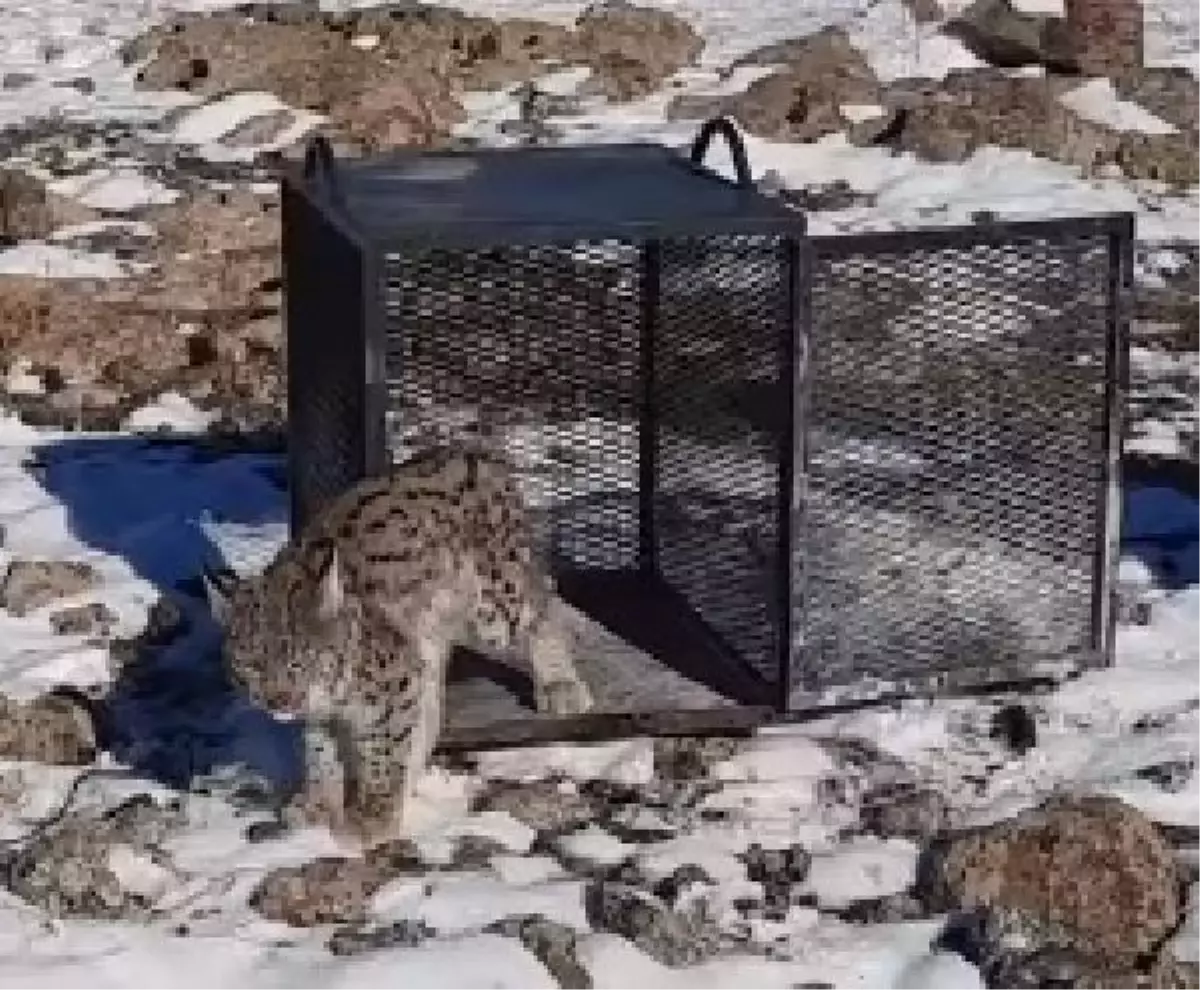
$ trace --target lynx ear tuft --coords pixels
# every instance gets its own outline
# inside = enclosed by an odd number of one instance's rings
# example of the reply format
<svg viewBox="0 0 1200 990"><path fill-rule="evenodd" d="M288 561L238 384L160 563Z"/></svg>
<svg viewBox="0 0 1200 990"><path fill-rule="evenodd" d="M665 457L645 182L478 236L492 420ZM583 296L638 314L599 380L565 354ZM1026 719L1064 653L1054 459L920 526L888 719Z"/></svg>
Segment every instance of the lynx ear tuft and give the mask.
<svg viewBox="0 0 1200 990"><path fill-rule="evenodd" d="M207 600L214 620L222 627L226 625L230 617L232 596L240 580L234 571L228 568L214 569L206 567L201 576Z"/></svg>

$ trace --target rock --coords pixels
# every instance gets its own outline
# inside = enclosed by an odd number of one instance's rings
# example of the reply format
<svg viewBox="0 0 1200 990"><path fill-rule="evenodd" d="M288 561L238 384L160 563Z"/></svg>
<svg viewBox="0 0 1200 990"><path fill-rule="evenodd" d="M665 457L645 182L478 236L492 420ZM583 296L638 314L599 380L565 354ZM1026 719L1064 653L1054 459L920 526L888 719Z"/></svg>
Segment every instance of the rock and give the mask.
<svg viewBox="0 0 1200 990"><path fill-rule="evenodd" d="M1135 772L1135 777L1149 781L1168 793L1176 793L1182 790L1195 774L1196 767L1194 758L1167 760L1140 769Z"/></svg>
<svg viewBox="0 0 1200 990"><path fill-rule="evenodd" d="M18 71L9 71L4 73L2 78L0 78L0 89L11 91L23 88L36 80L36 77L30 73Z"/></svg>
<svg viewBox="0 0 1200 990"><path fill-rule="evenodd" d="M624 4L591 7L577 21L574 42L577 59L592 68L593 75L582 87L585 92L602 94L611 100L626 101L639 98L657 90L665 79L695 60L703 49L704 41L694 28L676 15L652 8Z"/></svg>
<svg viewBox="0 0 1200 990"><path fill-rule="evenodd" d="M0 697L0 758L60 765L87 765L93 763L98 747L97 730L92 713L87 705L64 694L47 694L28 702L18 701Z"/></svg>
<svg viewBox="0 0 1200 990"><path fill-rule="evenodd" d="M508 850L503 844L487 836L467 834L456 837L455 844L450 856L448 865L450 869L471 871L485 870L489 868L493 857L505 854Z"/></svg>
<svg viewBox="0 0 1200 990"><path fill-rule="evenodd" d="M655 739L653 743L653 755L655 774L673 780L689 780L704 779L709 776L712 767L733 757L744 745L744 739L717 736L699 737L666 737Z"/></svg>
<svg viewBox="0 0 1200 990"><path fill-rule="evenodd" d="M813 856L802 846L794 845L781 850L766 850L756 842L745 851L743 858L746 868L746 880L762 884L762 901L755 904L755 910L761 910L763 917L776 920L784 918L793 901L793 888L807 879Z"/></svg>
<svg viewBox="0 0 1200 990"><path fill-rule="evenodd" d="M1036 921L1044 929L1061 930L1071 946L1088 956L1123 961L1150 952L1163 941L1177 923L1182 905L1181 876L1174 854L1153 822L1118 798L1058 796L1010 820L933 842L925 851L918 869L917 893L931 910L987 910L1017 912Z"/></svg>
<svg viewBox="0 0 1200 990"><path fill-rule="evenodd" d="M58 635L78 635L107 637L119 618L110 607L102 603L91 603L86 605L68 607L51 613L50 622L52 630Z"/></svg>
<svg viewBox="0 0 1200 990"><path fill-rule="evenodd" d="M595 803L572 787L550 780L527 782L494 781L489 783L484 791L473 801L472 810L505 812L517 820L541 833L558 834L586 826L595 816Z"/></svg>
<svg viewBox="0 0 1200 990"><path fill-rule="evenodd" d="M369 899L391 878L387 869L364 860L335 857L324 857L296 866L279 867L271 870L251 893L249 905L268 920L283 922L294 927L311 927L324 924L350 924L364 922Z"/></svg>
<svg viewBox="0 0 1200 990"><path fill-rule="evenodd" d="M84 562L16 559L12 561L0 583L0 605L12 615L21 617L48 604L92 590L99 583L99 575L93 566Z"/></svg>
<svg viewBox="0 0 1200 990"><path fill-rule="evenodd" d="M13 894L59 918L143 921L149 919L155 898L162 893L172 874L157 847L178 822L178 811L162 807L147 795L139 795L110 810L92 809L71 812L45 831L38 831L13 853L4 872L4 883Z"/></svg>
<svg viewBox="0 0 1200 990"><path fill-rule="evenodd" d="M646 954L666 966L675 967L692 965L711 957L719 950L721 934L705 896L697 896L672 907L659 898L634 886L601 879L591 883L585 893L585 909L589 923L597 930L618 934L631 941Z"/></svg>
<svg viewBox="0 0 1200 990"><path fill-rule="evenodd" d="M1037 744L1037 723L1026 707L1020 704L1006 704L993 715L990 733L990 738L998 740L1010 750L1018 755L1022 755Z"/></svg>
<svg viewBox="0 0 1200 990"><path fill-rule="evenodd" d="M1090 75L1115 76L1140 69L1144 60L1144 15L1141 3L1135 0L1064 0L1065 14L1078 55L1078 64L1081 71Z"/></svg>
<svg viewBox="0 0 1200 990"><path fill-rule="evenodd" d="M879 104L881 87L865 58L850 42L846 32L839 28L826 28L810 36L761 49L739 60L737 64L750 65L783 63L785 68L755 81L742 93L729 98L724 109L755 135L776 140L812 142L825 135L845 129L852 121L842 106Z"/></svg>
<svg viewBox="0 0 1200 990"><path fill-rule="evenodd" d="M1181 987L1196 986L1195 964L1182 963L1166 951L1157 951L1145 957L1115 959L1090 955L1072 943L1069 932L1044 925L1021 911L984 909L963 915L953 915L939 940L940 944L958 952L978 968L988 987L1005 988L1073 987L1078 988Z"/></svg>
<svg viewBox="0 0 1200 990"><path fill-rule="evenodd" d="M0 237L17 240L43 238L54 229L55 225L43 183L38 179L19 171L5 169L0 171Z"/></svg>
<svg viewBox="0 0 1200 990"><path fill-rule="evenodd" d="M334 932L327 943L327 947L334 956L346 956L395 947L414 948L435 935L434 931L422 922L405 919L388 925L363 928L350 926Z"/></svg>
<svg viewBox="0 0 1200 990"><path fill-rule="evenodd" d="M964 12L949 19L941 28L944 33L959 40L976 56L995 67L1010 68L1028 65L1041 65L1060 73L1073 73L1079 70L1078 53L1072 33L1063 18L1048 15L1028 14L1015 9L1009 0L976 0Z"/></svg>
<svg viewBox="0 0 1200 990"><path fill-rule="evenodd" d="M350 142L356 150L369 154L398 147L435 145L448 134L453 125L464 119L465 115L446 80L436 75L398 72L391 77L379 80L354 101L338 107L331 118L336 136Z"/></svg>
<svg viewBox="0 0 1200 990"><path fill-rule="evenodd" d="M864 832L882 837L908 838L922 840L932 839L949 825L949 804L941 792L908 784L883 784L868 790L861 799L860 826Z"/></svg>
<svg viewBox="0 0 1200 990"><path fill-rule="evenodd" d="M519 939L528 951L543 964L563 990L591 990L594 984L591 975L580 962L577 955L577 933L567 926L539 915L510 916L488 926L488 931Z"/></svg>
<svg viewBox="0 0 1200 990"><path fill-rule="evenodd" d="M904 5L912 15L917 24L924 24L936 22L942 20L945 14L937 0L901 0Z"/></svg>
<svg viewBox="0 0 1200 990"><path fill-rule="evenodd" d="M1001 69L952 70L940 84L924 80L901 80L889 85L883 97L894 126L886 141L887 146L931 161L961 161L985 144L1024 150L1079 168L1086 176L1100 175L1115 166L1131 178L1151 178L1181 187L1196 183L1197 130L1152 134L1119 131L1084 117L1061 99L1081 85L1079 80L1060 76L1041 78L1014 76ZM895 115L904 110L902 121Z"/></svg>

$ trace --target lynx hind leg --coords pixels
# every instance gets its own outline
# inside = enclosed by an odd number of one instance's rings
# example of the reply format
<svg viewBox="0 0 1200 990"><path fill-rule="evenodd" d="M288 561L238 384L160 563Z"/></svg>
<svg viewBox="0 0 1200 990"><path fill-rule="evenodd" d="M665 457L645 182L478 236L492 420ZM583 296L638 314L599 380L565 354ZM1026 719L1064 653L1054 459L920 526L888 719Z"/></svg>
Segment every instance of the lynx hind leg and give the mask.
<svg viewBox="0 0 1200 990"><path fill-rule="evenodd" d="M567 716L585 713L594 706L590 689L579 673L574 661L574 638L571 632L567 608L557 596L550 591L533 611L529 613L523 636L525 652L533 674L537 710L542 713Z"/></svg>

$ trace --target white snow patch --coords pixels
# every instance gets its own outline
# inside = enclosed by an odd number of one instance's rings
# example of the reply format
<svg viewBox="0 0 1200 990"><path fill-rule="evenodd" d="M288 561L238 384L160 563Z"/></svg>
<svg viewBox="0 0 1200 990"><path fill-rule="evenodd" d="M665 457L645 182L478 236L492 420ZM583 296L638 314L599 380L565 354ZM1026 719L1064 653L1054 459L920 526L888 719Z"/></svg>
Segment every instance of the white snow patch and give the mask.
<svg viewBox="0 0 1200 990"><path fill-rule="evenodd" d="M162 432L191 433L204 432L218 417L218 413L201 410L188 398L172 391L162 395L154 402L131 412L124 424L125 428L133 432Z"/></svg>
<svg viewBox="0 0 1200 990"><path fill-rule="evenodd" d="M153 237L156 232L154 227L146 222L115 219L103 219L86 221L74 224L64 225L56 229L49 235L48 240L55 242L85 239L111 232L124 232L132 236L148 238Z"/></svg>
<svg viewBox="0 0 1200 990"><path fill-rule="evenodd" d="M580 779L600 779L632 785L649 782L653 775L653 743L647 739L633 739L600 744L575 746L555 745L533 748L517 748L479 754L478 771L483 779L527 781L562 775Z"/></svg>
<svg viewBox="0 0 1200 990"><path fill-rule="evenodd" d="M39 395L44 394L45 388L41 377L32 373L32 362L24 357L13 362L6 375L5 382L5 389L9 394L18 395Z"/></svg>
<svg viewBox="0 0 1200 990"><path fill-rule="evenodd" d="M841 104L840 108L842 115L852 122L861 122L877 118L883 115L885 110L882 106L875 104Z"/></svg>
<svg viewBox="0 0 1200 990"><path fill-rule="evenodd" d="M230 94L198 107L183 116L170 136L175 143L196 147L201 157L211 161L251 161L259 152L284 148L298 141L322 119L318 114L291 108L272 93L261 91L243 91ZM256 118L286 112L290 122L270 139L260 143L241 146L229 146L221 143L236 130Z"/></svg>
<svg viewBox="0 0 1200 990"><path fill-rule="evenodd" d="M0 249L0 275L18 275L62 279L106 279L125 278L131 269L114 256L108 253L90 252L38 241L26 241L5 249Z"/></svg>
<svg viewBox="0 0 1200 990"><path fill-rule="evenodd" d="M48 191L77 200L89 208L118 212L125 212L151 205L171 204L179 198L180 193L145 175L133 167L103 168L76 176L68 176L47 184Z"/></svg>
<svg viewBox="0 0 1200 990"><path fill-rule="evenodd" d="M907 987L913 990L982 990L985 986L978 969L955 953L933 952L912 962L903 969L891 986L900 990Z"/></svg>
<svg viewBox="0 0 1200 990"><path fill-rule="evenodd" d="M1087 120L1118 131L1129 132L1135 131L1150 134L1168 134L1177 132L1177 128L1134 102L1121 100L1108 77L1094 78L1061 96L1058 101Z"/></svg>
<svg viewBox="0 0 1200 990"><path fill-rule="evenodd" d="M156 901L167 889L172 879L171 872L153 861L148 855L122 843L111 848L108 853L107 864L123 890L143 897L152 902Z"/></svg>
<svg viewBox="0 0 1200 990"><path fill-rule="evenodd" d="M847 907L854 902L902 892L914 882L916 863L920 850L913 842L897 839L878 840L864 837L843 845L832 852L815 855L805 886L815 893L822 906L837 908Z"/></svg>
<svg viewBox="0 0 1200 990"><path fill-rule="evenodd" d="M638 849L591 823L586 828L565 836L559 840L559 846L568 857L584 862L603 866L616 864L626 859Z"/></svg>

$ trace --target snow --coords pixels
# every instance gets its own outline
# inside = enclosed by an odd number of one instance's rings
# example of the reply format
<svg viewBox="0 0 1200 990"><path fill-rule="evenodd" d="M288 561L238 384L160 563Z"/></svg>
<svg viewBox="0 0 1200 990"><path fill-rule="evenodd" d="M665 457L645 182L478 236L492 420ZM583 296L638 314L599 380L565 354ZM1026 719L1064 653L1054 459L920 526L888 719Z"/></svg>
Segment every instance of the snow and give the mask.
<svg viewBox="0 0 1200 990"><path fill-rule="evenodd" d="M184 113L168 139L177 144L195 147L203 158L212 161L250 161L260 152L284 148L301 140L322 118L313 112L293 110L272 93L256 91L232 93ZM286 117L287 122L270 140L233 146L222 143L238 129L257 119L275 115Z"/></svg>
<svg viewBox="0 0 1200 990"><path fill-rule="evenodd" d="M26 241L11 247L0 249L0 275L20 275L47 278L86 278L109 279L126 277L129 273L129 268L114 256L107 253L85 251L44 242Z"/></svg>
<svg viewBox="0 0 1200 990"><path fill-rule="evenodd" d="M1134 103L1120 99L1110 80L1106 78L1093 79L1060 97L1059 102L1073 110L1085 119L1119 131L1134 131L1149 134L1168 134L1177 132L1177 128Z"/></svg>
<svg viewBox="0 0 1200 990"><path fill-rule="evenodd" d="M125 419L124 428L132 432L162 432L201 433L216 420L218 414L200 410L186 397L174 392L168 392L159 397L156 402L138 408Z"/></svg>
<svg viewBox="0 0 1200 990"><path fill-rule="evenodd" d="M844 908L856 901L886 896L904 891L913 883L919 850L913 843L903 840L862 838L843 845L835 851L814 857L806 884L816 895L819 904L824 907Z"/></svg>
<svg viewBox="0 0 1200 990"><path fill-rule="evenodd" d="M252 818L222 797L187 796L184 823L163 845L169 868L128 846L113 848L108 865L164 913L150 924L45 922L39 911L0 895L0 985L94 986L554 987L552 975L516 940L482 931L500 918L537 913L580 930L579 955L598 987L787 987L818 980L838 986L979 987L979 973L959 957L930 950L941 923L850 925L807 907L767 926L788 945L778 959L729 954L677 972L661 965L624 938L591 931L583 910L583 884L537 844L536 830L505 813L470 810L485 781L559 780L565 792L596 779L636 786L654 778L654 745L638 739L584 746L552 745L478 754L470 770L435 769L419 785L407 827L430 871L387 883L368 904L374 921L423 920L439 932L429 943L336 959L323 947L329 929L306 932L262 920L247 907L249 892L267 870L347 852L325 829L298 830L271 842L248 844L243 831ZM762 733L712 769L714 789L699 798L700 822L668 839L646 844L624 841L595 823L556 841L564 859L608 866L632 857L651 878L697 864L715 880L725 901L761 889L746 878L745 850L802 844L815 857L805 888L823 909L902 890L911 879L918 847L902 840L841 839L853 812L821 801L822 782L846 778L825 740L860 736L919 780L946 791L958 823L996 821L1065 786L1121 795L1161 822L1196 825L1197 778L1170 793L1137 776L1144 766L1198 757L1200 590L1158 587L1156 561L1130 548L1120 573L1153 601L1150 625L1119 629L1116 666L1084 675L1038 701L1040 746L1022 758L1003 753L978 732L989 711L975 700L952 699L842 714ZM177 589L205 564L221 560L246 573L259 569L286 538L286 499L277 484L281 460L260 455L198 456L186 440L213 420L180 394L168 393L128 417L123 434L71 435L0 419L0 565L15 557L86 560L101 574L98 588L61 604L104 603L117 614L117 636L134 636L164 588L195 626L164 662L183 690L200 681L201 659L216 641L199 602ZM756 179L772 171L790 186L818 187L841 179L876 202L809 216L815 233L968 222L978 209L1009 218L1133 211L1149 251L1141 266L1147 283L1177 271L1187 258L1177 245L1197 242L1198 191L1169 196L1163 188L1114 178L1085 179L1077 170L1013 149L981 148L963 162L937 165L830 137L803 147L745 137ZM119 44L173 9L218 9L234 0L26 0L0 9L0 64L34 77L20 90L0 90L0 128L35 117L158 122L174 111L158 137L214 161L237 161L296 141L319 120L262 92L231 93L211 101L134 89L135 67L121 64ZM977 63L960 44L915 21L899 1L731 4L717 0L655 0L696 24L709 41L699 65L681 71L661 92L618 108L583 99L579 114L554 119L569 141L655 140L683 149L695 135L695 121L667 122L666 105L676 94L736 94L770 68L727 68L731 60L763 45L840 23L881 77L932 76ZM199 772L238 766L275 780L295 771L291 730L229 698L196 695L195 710L177 714L128 698L117 752L77 801L106 806L132 793L177 794L166 783L183 763ZM25 699L61 684L110 685L120 679L104 646L50 632L49 607L20 618L0 612L0 692ZM63 278L119 278L129 270L116 257L71 246L125 224L129 234L153 236L147 223L107 219L59 228L48 240L0 249L0 273ZM51 191L107 213L131 214L179 195L138 162L121 162L50 182ZM74 769L0 763L0 839L14 840L59 806L76 776ZM1127 493L1128 537L1185 538L1196 531L1196 502L1171 488L1145 487ZM1147 52L1159 64L1196 64L1196 6L1177 0L1147 4ZM1077 114L1115 129L1169 134L1171 127L1093 79L1062 98ZM503 144L495 125L516 115L513 91L467 94L463 134ZM574 21L583 0L458 0L458 7L485 14ZM1132 362L1139 376L1196 376L1196 358L1135 349ZM485 870L454 873L447 864L465 836L487 839L497 848ZM1150 421L1129 449L1174 453L1180 445L1174 425ZM578 446L579 429L519 437L530 462L544 461L550 444ZM265 144L233 147L228 138L250 122L277 115L281 127ZM552 93L575 95L590 73L566 68L539 81ZM830 454L899 462L905 453L877 444ZM195 753L153 750L169 729L198 740ZM40 392L31 367L8 368L8 391ZM1196 911L1176 938L1182 956L1196 958ZM1177 554L1185 574L1195 575L1195 540ZM1020 0L1021 9L1060 12L1058 0ZM86 74L96 85L91 95L59 84ZM983 793L963 781L995 765ZM879 107L847 105L850 119L869 120ZM379 39L361 35L353 44L370 49ZM718 147L711 164L729 172ZM172 934L185 920L192 937ZM608 480L628 490L632 477Z"/></svg>
<svg viewBox="0 0 1200 990"><path fill-rule="evenodd" d="M126 212L150 205L172 204L179 196L178 192L143 174L135 168L123 167L101 169L79 176L71 176L48 183L48 191L63 196L76 199L84 205L94 209L117 212Z"/></svg>

